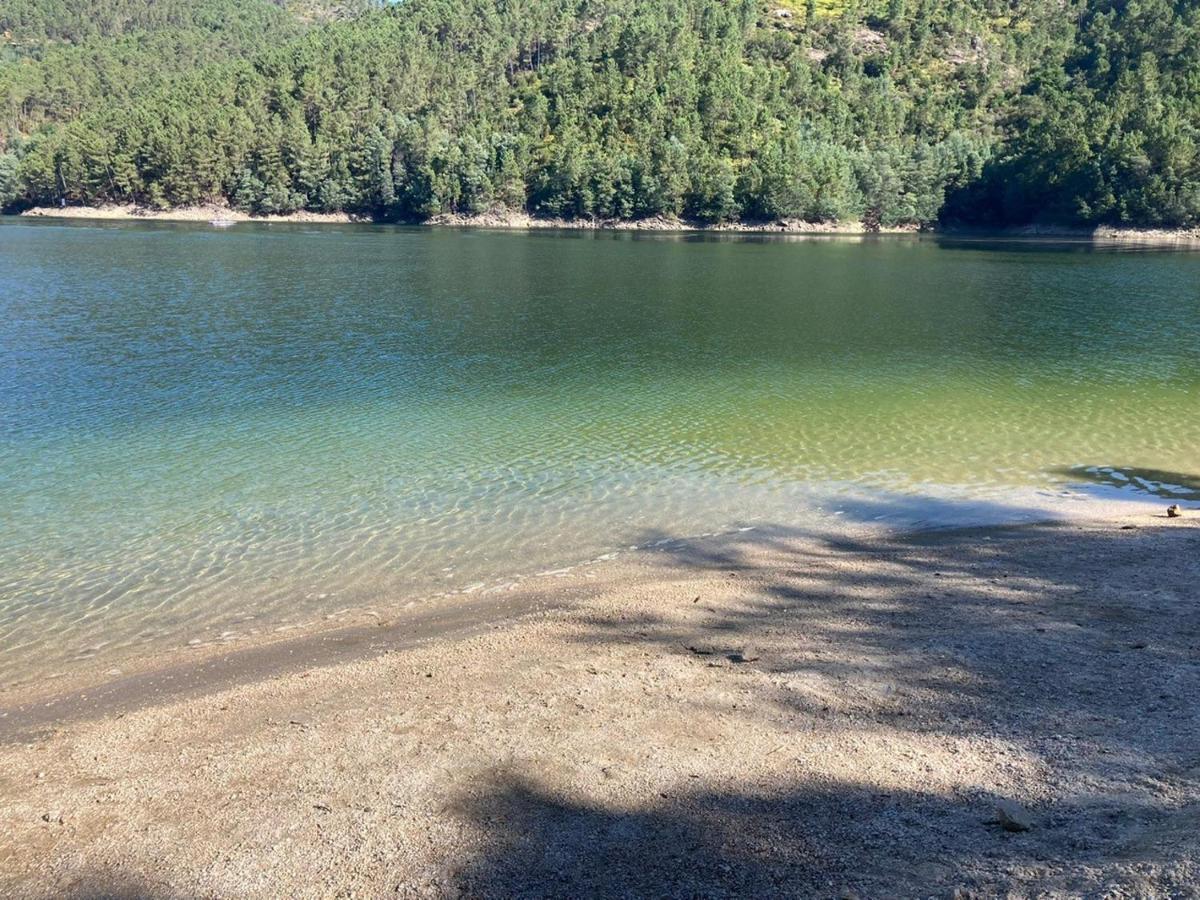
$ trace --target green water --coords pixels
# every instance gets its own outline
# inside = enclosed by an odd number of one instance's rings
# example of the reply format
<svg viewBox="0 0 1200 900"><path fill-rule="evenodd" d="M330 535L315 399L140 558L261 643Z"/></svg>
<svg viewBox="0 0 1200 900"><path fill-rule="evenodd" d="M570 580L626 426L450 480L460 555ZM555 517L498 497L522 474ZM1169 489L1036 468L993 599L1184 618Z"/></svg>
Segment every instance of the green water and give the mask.
<svg viewBox="0 0 1200 900"><path fill-rule="evenodd" d="M494 590L527 575L665 539L736 527L944 524L1026 518L1092 497L1200 496L1200 255L909 239L803 241L597 234L514 234L363 227L79 225L3 221L0 240L0 683L65 669L76 659L112 658L317 619L346 607L390 607L443 592Z"/></svg>

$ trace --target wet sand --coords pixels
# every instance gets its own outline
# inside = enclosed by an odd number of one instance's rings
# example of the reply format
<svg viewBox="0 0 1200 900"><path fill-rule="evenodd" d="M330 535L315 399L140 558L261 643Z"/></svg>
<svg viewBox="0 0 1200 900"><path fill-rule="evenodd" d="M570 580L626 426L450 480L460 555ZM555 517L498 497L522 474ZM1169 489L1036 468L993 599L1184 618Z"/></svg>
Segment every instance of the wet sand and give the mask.
<svg viewBox="0 0 1200 900"><path fill-rule="evenodd" d="M11 896L851 896L1195 896L1200 872L1200 518L1171 521L1146 515L1081 523L838 537L773 530L680 542L609 563L572 581L533 583L488 609L432 609L379 626L318 634L143 672L105 694L32 707L6 696L0 764L0 890ZM1011 832L997 823L997 807L1009 802L1019 827Z"/></svg>

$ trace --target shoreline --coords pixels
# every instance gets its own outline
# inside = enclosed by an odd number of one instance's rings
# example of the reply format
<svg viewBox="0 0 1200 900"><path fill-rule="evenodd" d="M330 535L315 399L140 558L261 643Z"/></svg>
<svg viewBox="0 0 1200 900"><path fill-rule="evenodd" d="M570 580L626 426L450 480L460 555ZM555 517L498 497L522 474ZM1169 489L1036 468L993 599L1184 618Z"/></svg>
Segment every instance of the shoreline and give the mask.
<svg viewBox="0 0 1200 900"><path fill-rule="evenodd" d="M506 624L534 614L567 607L594 594L597 584L630 583L629 572L636 572L672 547L687 544L715 548L752 537L769 542L776 533L811 542L819 539L880 540L899 535L929 535L996 528L1063 525L1142 520L1158 511L1159 501L1146 498L1099 499L1084 496L1052 508L1017 496L1002 512L970 512L927 520L878 523L826 517L800 528L754 522L734 524L718 530L639 545L611 548L594 559L562 559L538 572L514 573L499 577L478 592L455 589L437 593L404 595L373 604L341 608L330 614L313 613L300 622L268 622L266 630L243 633L232 639L221 635L188 637L195 632L184 632L169 642L75 660L70 666L0 685L0 745L33 726L53 726L63 719L87 718L111 707L125 709L167 695L200 693L224 685L277 676L304 664L329 665Z"/></svg>
<svg viewBox="0 0 1200 900"><path fill-rule="evenodd" d="M995 229L942 226L927 229L913 224L868 230L859 222L810 222L792 219L769 222L704 223L661 217L633 220L541 218L521 212L495 211L476 215L440 214L421 222L399 223L432 228L471 228L522 231L551 230L656 232L660 233L765 234L808 236L891 236L928 234L953 238L1067 240L1080 240L1097 244L1130 244L1177 246L1200 245L1200 227L1176 229L1100 226L1092 228L1049 225L1011 226ZM273 215L255 215L218 205L159 210L127 205L92 207L35 207L16 214L12 217L93 221L141 221L240 224L244 223L371 224L376 221L370 217L346 213L321 213L306 211Z"/></svg>
<svg viewBox="0 0 1200 900"><path fill-rule="evenodd" d="M0 745L0 885L21 896L349 896L720 894L901 895L1092 893L1172 895L1200 873L1200 779L1193 773L1199 675L1187 649L1195 619L1200 520L1142 516L833 538L783 529L690 540L608 564L577 591L462 630L432 615L427 633L404 628L324 661L303 658L300 644L275 650L285 665L246 680L235 662L216 663L198 688L177 672L106 715L60 719ZM1000 803L1017 803L1029 830L1011 834L993 823Z"/></svg>
<svg viewBox="0 0 1200 900"><path fill-rule="evenodd" d="M15 218L43 218L94 221L147 221L237 224L252 223L360 224L406 224L419 227L466 228L509 230L639 231L674 233L774 233L824 235L914 234L921 230L916 226L901 226L870 231L857 222L836 222L816 223L792 219L773 222L706 223L660 217L633 220L538 217L523 212L495 211L472 215L451 213L435 215L423 221L397 223L349 213L321 213L304 210L286 214L257 215L219 205L209 205L161 210L127 204L95 207L35 207L16 214Z"/></svg>
<svg viewBox="0 0 1200 900"><path fill-rule="evenodd" d="M39 729L52 729L183 697L198 696L291 674L305 668L341 665L418 647L431 641L455 641L497 628L509 627L525 619L567 608L629 578L627 572L662 550L648 545L520 578L498 592L464 593L460 591L404 599L383 615L377 606L343 609L335 619L290 625L234 643L213 639L199 644L177 644L115 660L106 660L42 678L6 685L0 692L0 747L36 735ZM728 531L675 540L669 544L719 542L744 532Z"/></svg>

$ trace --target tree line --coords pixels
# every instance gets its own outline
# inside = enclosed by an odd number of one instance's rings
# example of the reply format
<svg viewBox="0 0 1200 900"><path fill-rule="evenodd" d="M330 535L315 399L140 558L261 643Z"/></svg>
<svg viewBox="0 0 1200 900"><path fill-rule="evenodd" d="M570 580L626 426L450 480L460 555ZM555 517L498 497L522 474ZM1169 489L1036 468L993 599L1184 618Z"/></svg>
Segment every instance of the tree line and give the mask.
<svg viewBox="0 0 1200 900"><path fill-rule="evenodd" d="M1200 220L1200 170L1195 147L1200 118L1200 27L1195 4L1157 0L717 0L210 0L4 0L0 5L0 206L135 203L159 208L221 202L254 212L347 211L396 221L504 209L571 218L683 217L700 221L799 219L923 224L946 218L991 225L1034 221L1188 225Z"/></svg>

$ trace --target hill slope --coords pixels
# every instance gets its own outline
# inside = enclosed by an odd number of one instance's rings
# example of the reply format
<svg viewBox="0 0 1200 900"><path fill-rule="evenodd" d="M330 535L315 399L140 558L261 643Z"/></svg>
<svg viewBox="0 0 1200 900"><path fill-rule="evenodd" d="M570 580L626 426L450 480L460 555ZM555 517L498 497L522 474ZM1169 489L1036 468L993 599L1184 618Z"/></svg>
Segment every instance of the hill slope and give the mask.
<svg viewBox="0 0 1200 900"><path fill-rule="evenodd" d="M1200 27L1192 3L1114 0L965 0L952 4L923 0L695 0L351 0L197 0L3 0L0 21L7 42L0 66L0 203L11 205L121 202L167 207L215 200L256 212L350 210L398 220L505 208L566 217L684 216L703 221L789 218L927 223L943 217L994 224L1035 220L1190 226L1200 218L1200 169L1194 149L1200 124Z"/></svg>

